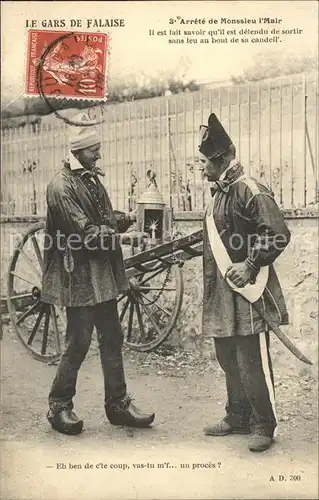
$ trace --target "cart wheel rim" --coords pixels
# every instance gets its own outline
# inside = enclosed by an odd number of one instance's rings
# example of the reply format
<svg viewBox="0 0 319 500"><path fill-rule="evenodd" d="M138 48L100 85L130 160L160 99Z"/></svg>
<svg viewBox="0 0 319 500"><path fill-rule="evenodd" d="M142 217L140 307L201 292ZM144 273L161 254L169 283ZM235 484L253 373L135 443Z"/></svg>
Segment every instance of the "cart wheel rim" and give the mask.
<svg viewBox="0 0 319 500"><path fill-rule="evenodd" d="M9 265L7 293L7 305L13 327L18 338L24 347L34 358L44 362L56 362L61 356L62 334L65 324L65 318L63 309L41 302L41 284L42 280L44 224L40 223L35 225L20 237Z"/></svg>
<svg viewBox="0 0 319 500"><path fill-rule="evenodd" d="M130 279L130 289L128 293L118 299L119 315L124 334L124 344L131 349L143 352L149 351L157 347L168 338L176 323L181 308L183 295L183 278L182 269L176 265L173 265L168 268L163 267L138 276Z"/></svg>

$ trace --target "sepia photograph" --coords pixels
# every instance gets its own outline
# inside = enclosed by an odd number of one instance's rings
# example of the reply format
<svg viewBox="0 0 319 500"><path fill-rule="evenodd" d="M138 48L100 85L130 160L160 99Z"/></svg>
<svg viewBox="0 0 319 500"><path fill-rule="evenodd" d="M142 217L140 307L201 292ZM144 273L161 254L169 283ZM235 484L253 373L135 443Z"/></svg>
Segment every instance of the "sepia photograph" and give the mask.
<svg viewBox="0 0 319 500"><path fill-rule="evenodd" d="M3 500L175 500L318 499L318 226L319 204L318 161L318 4L315 0L97 1L53 1L1 1L1 323L1 406L0 495Z"/></svg>

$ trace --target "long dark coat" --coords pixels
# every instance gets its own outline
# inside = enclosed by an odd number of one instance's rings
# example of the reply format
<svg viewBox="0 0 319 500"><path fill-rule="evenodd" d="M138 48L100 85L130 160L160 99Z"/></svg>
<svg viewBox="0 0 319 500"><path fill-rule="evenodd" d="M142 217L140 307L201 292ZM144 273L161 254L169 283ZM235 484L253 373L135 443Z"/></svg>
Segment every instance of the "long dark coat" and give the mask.
<svg viewBox="0 0 319 500"><path fill-rule="evenodd" d="M259 301L270 315L277 325L288 324L288 315L282 291L274 268L273 263L287 245L290 239L290 233L285 223L284 218L271 193L254 179L246 179L230 184L228 193L220 190L213 195L216 197L213 212L215 223L222 240L233 262L242 262L246 260L250 265L258 270L262 266L269 265L269 279L265 290ZM265 323L244 298L232 291L220 273L211 250L206 227L206 218L205 216L203 234L203 270L204 284L203 319L202 323L204 337L227 337L237 335L247 335L260 333L266 330Z"/></svg>
<svg viewBox="0 0 319 500"><path fill-rule="evenodd" d="M47 188L47 208L46 231L47 237L44 260L42 291L42 300L47 303L70 307L85 306L92 306L98 303L115 299L121 292L125 292L128 288L128 282L125 273L122 252L120 246L110 250L89 250L79 245L79 249L70 251L65 249L61 243L64 239L60 235L59 245L56 238L58 232L66 237L74 233L83 242L88 235L98 235L102 226L109 226L117 232L124 232L131 224L121 212L114 213L108 194L100 181L96 179L98 189L97 194L88 185L78 171L72 171L66 165L54 178ZM50 242L54 242L49 249ZM102 240L96 239L97 243Z"/></svg>

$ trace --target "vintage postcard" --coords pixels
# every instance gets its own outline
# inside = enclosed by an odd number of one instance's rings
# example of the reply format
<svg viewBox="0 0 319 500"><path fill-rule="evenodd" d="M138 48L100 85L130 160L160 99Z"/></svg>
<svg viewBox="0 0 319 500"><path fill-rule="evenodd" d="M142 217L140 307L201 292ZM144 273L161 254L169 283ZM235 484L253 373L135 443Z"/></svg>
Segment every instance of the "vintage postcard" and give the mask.
<svg viewBox="0 0 319 500"><path fill-rule="evenodd" d="M1 2L2 51L1 126L1 497L5 500L123 500L318 499L318 193L318 2L309 0L266 0L148 1L11 1Z"/></svg>

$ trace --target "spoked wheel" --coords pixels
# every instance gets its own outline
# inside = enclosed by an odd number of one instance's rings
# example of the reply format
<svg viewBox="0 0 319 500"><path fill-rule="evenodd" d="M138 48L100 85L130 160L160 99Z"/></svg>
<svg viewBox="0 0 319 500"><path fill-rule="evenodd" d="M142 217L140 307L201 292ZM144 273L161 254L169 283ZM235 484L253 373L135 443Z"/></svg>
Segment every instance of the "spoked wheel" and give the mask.
<svg viewBox="0 0 319 500"><path fill-rule="evenodd" d="M160 345L169 335L174 327L181 308L183 295L183 284L182 269L177 265L170 265L172 266L151 269L146 273L130 278L130 288L129 293L118 298L118 310L124 333L124 344L134 350L143 352L151 350Z"/></svg>
<svg viewBox="0 0 319 500"><path fill-rule="evenodd" d="M13 327L24 347L38 360L45 362L53 362L58 360L61 354L62 334L65 330L66 322L64 312L61 308L41 302L41 284L43 260L44 236L44 224L40 223L34 225L30 230L20 237L9 266L7 304Z"/></svg>

